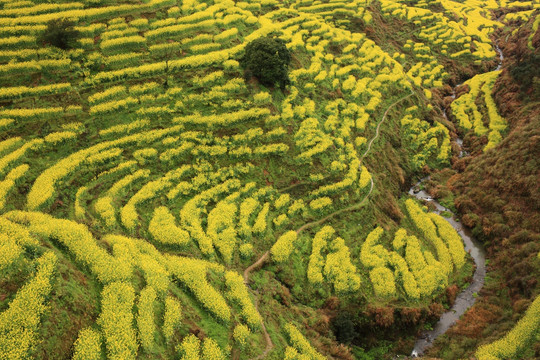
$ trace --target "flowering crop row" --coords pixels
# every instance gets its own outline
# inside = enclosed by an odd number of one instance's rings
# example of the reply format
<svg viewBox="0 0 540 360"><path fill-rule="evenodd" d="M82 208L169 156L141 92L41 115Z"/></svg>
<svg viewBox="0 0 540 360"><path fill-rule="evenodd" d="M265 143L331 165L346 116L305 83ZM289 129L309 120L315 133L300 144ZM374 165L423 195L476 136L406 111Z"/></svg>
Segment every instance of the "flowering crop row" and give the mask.
<svg viewBox="0 0 540 360"><path fill-rule="evenodd" d="M256 330L260 328L262 320L250 297L243 279L237 272L231 271L227 271L225 274L225 282L228 289L227 296L241 307L241 314L243 318L252 330Z"/></svg>
<svg viewBox="0 0 540 360"><path fill-rule="evenodd" d="M53 237L66 246L75 256L77 260L89 266L92 271L98 278L101 282L105 283L127 279L131 274L131 266L120 261L108 254L106 250L98 245L96 241L86 226L68 220L56 219L49 215L43 213L35 212L12 211L4 215L11 221L28 224L28 229L33 233L46 237Z"/></svg>
<svg viewBox="0 0 540 360"><path fill-rule="evenodd" d="M182 317L181 306L178 300L172 296L168 296L165 300L165 309L163 329L163 333L165 338L167 342L171 341L174 334L175 329L180 325L180 321Z"/></svg>
<svg viewBox="0 0 540 360"><path fill-rule="evenodd" d="M148 353L153 349L155 342L154 334L156 330L154 307L157 295L155 291L151 286L147 286L141 291L137 306L138 311L137 318L137 323L139 338L142 346Z"/></svg>
<svg viewBox="0 0 540 360"><path fill-rule="evenodd" d="M7 309L0 314L0 357L6 359L21 359L26 358L30 355L29 352L35 345L37 341L36 337L41 316L46 309L44 304L52 289L52 283L57 259L53 252L48 251L37 260L37 268L36 275L25 284L17 293Z"/></svg>
<svg viewBox="0 0 540 360"><path fill-rule="evenodd" d="M107 350L107 358L118 360L123 360L136 359L137 355L138 345L135 329L132 327L133 319L132 309L134 304L135 296L133 287L127 283L123 282L114 282L105 286L102 292L102 300L101 305L102 311L97 321L101 328L104 336Z"/></svg>
<svg viewBox="0 0 540 360"><path fill-rule="evenodd" d="M250 121L256 121L264 118L270 114L269 110L265 108L252 108L248 110L242 110L235 112L223 114L202 116L200 115L190 115L182 117L177 117L173 119L174 123L199 125L203 125L211 129L219 127L228 127L238 125Z"/></svg>
<svg viewBox="0 0 540 360"><path fill-rule="evenodd" d="M275 261L280 263L286 261L289 257L294 249L294 244L297 239L297 233L294 231L289 231L279 237L272 247L270 251L272 255L272 257Z"/></svg>
<svg viewBox="0 0 540 360"><path fill-rule="evenodd" d="M70 70L71 60L69 59L60 59L58 60L35 60L22 62L12 63L0 65L0 76L9 75L14 75L20 72L24 72L29 73L46 71L53 70Z"/></svg>
<svg viewBox="0 0 540 360"><path fill-rule="evenodd" d="M443 270L447 277L451 273L453 266L452 260L447 245L443 243L442 239L438 236L435 224L433 222L428 214L424 213L414 200L408 198L405 203L409 216L415 225L421 232L428 241L430 241L435 248L440 261L443 267Z"/></svg>
<svg viewBox="0 0 540 360"><path fill-rule="evenodd" d="M59 83L57 84L45 85L41 86L31 87L22 86L16 87L4 87L0 89L0 100L16 99L27 96L40 96L56 94L63 93L67 92L71 90L71 83Z"/></svg>
<svg viewBox="0 0 540 360"><path fill-rule="evenodd" d="M326 277L333 285L336 292L341 293L352 292L356 291L360 288L361 282L360 276L356 272L356 268L351 261L350 251L342 238L336 237L329 246L329 253L327 256L324 269L324 273Z"/></svg>
<svg viewBox="0 0 540 360"><path fill-rule="evenodd" d="M74 351L73 360L101 360L101 351L102 341L100 333L90 328L86 328L81 330L77 339L74 344Z"/></svg>
<svg viewBox="0 0 540 360"><path fill-rule="evenodd" d="M290 323L285 325L285 330L289 338L289 342L294 348L299 353L303 355L302 359L317 360L323 360L326 358L320 354L311 346L307 340L295 326Z"/></svg>
<svg viewBox="0 0 540 360"><path fill-rule="evenodd" d="M206 276L211 263L201 260L180 257L166 256L169 270L183 285L187 287L208 311L209 311L218 319L224 322L229 322L231 315L230 310L225 300L219 292L208 283ZM222 272L224 270L220 268Z"/></svg>
<svg viewBox="0 0 540 360"><path fill-rule="evenodd" d="M161 296L166 293L170 284L170 275L166 268L165 260L153 245L141 239L131 238L119 235L109 235L103 236L103 241L112 245L114 258L132 268L138 268L142 273L147 285L155 289L159 296Z"/></svg>
<svg viewBox="0 0 540 360"><path fill-rule="evenodd" d="M103 142L78 151L61 160L41 173L34 183L27 197L27 205L29 209L35 210L50 202L55 192L55 187L66 177L76 171L79 167L88 162L91 157L105 150L118 146L123 146L137 143L141 145L155 141L165 136L174 134L180 131L182 127L169 127L171 128L158 129L131 135L114 140ZM2 168L0 159L0 169Z"/></svg>
<svg viewBox="0 0 540 360"><path fill-rule="evenodd" d="M88 101L91 106L94 106L101 103L114 100L119 97L123 97L127 96L126 90L125 86L119 85L121 86L114 86L107 89L102 92L95 93L88 97Z"/></svg>
<svg viewBox="0 0 540 360"><path fill-rule="evenodd" d="M190 238L189 233L176 225L174 216L169 211L166 207L161 206L155 209L151 220L149 224L148 230L155 240L163 244L177 245L184 246L189 242Z"/></svg>
<svg viewBox="0 0 540 360"><path fill-rule="evenodd" d="M322 284L323 279L322 270L324 265L324 261L322 252L327 249L327 242L332 236L336 232L331 226L326 226L319 230L316 234L312 242L312 250L309 261L307 273L308 281L313 284Z"/></svg>
<svg viewBox="0 0 540 360"><path fill-rule="evenodd" d="M180 213L181 222L183 227L190 232L191 236L196 240L203 254L208 255L212 254L214 251L211 237L210 237L203 231L201 219L202 207L211 200L222 194L239 187L241 183L235 179L233 180L229 180L221 184L200 193L188 201L181 210Z"/></svg>
<svg viewBox="0 0 540 360"><path fill-rule="evenodd" d="M108 39L104 40L100 43L100 48L104 54L111 54L116 52L140 48L146 44L146 39L138 35L133 35L131 36L121 37Z"/></svg>
<svg viewBox="0 0 540 360"><path fill-rule="evenodd" d="M133 231L137 224L138 215L136 210L136 206L147 202L153 198L159 193L167 190L173 185L173 181L180 179L190 172L191 172L191 165L184 165L177 169L169 171L163 176L157 180L151 181L144 185L134 196L130 198L126 205L122 208L120 212L122 223L128 230Z"/></svg>
<svg viewBox="0 0 540 360"><path fill-rule="evenodd" d="M6 202L8 194L16 185L23 176L25 175L29 168L30 165L24 164L15 168L8 173L3 181L0 181L0 211L4 209Z"/></svg>
<svg viewBox="0 0 540 360"><path fill-rule="evenodd" d="M214 245L221 255L226 263L230 264L232 260L233 252L236 246L237 240L237 233L235 227L235 223L238 210L237 205L227 199L219 201L213 209L209 213L207 219L207 235L211 238Z"/></svg>
<svg viewBox="0 0 540 360"><path fill-rule="evenodd" d="M150 170L144 169L140 169L135 172L117 181L107 192L105 196L98 198L94 205L95 210L103 220L108 227L112 227L117 224L116 215L116 210L113 204L115 198L136 180L147 178L150 174Z"/></svg>
<svg viewBox="0 0 540 360"><path fill-rule="evenodd" d="M43 14L19 16L11 18L7 17L0 18L0 26L23 24L44 24L52 20L66 18L76 18L90 22L116 16L129 15L139 12L145 12L154 10L173 5L175 1L169 0L152 0L138 5L126 4L111 6L83 9L75 9Z"/></svg>
<svg viewBox="0 0 540 360"><path fill-rule="evenodd" d="M527 345L538 341L538 335L540 327L540 296L537 296L525 313L525 314L511 330L502 338L490 344L481 346L477 350L475 355L478 360L497 360L515 358L520 358L521 351L525 350Z"/></svg>

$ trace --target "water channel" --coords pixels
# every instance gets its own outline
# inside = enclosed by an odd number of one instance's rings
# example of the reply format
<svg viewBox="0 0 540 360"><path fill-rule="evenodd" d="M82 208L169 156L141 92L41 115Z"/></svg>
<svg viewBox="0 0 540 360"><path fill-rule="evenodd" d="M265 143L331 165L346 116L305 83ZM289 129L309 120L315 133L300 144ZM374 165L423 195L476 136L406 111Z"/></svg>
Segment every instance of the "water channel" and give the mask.
<svg viewBox="0 0 540 360"><path fill-rule="evenodd" d="M463 225L452 217L447 217L443 216L452 226L463 239L465 250L470 254L474 261L476 267L471 284L459 294L457 296L451 309L441 315L440 319L435 325L432 330L424 331L416 341L411 356L414 357L422 356L425 350L432 345L433 341L439 336L445 333L476 301L476 295L483 286L486 273L485 264L485 251L481 243L472 237L469 231L463 227ZM440 204L428 194L421 189L421 184L430 178L426 177L418 182L409 190L409 194L420 200L429 202L433 204L435 208L434 212L440 215L444 212L449 212L451 211ZM499 63L495 71L500 70L504 57L502 52L498 45L494 45L499 57ZM460 149L459 157L467 156L468 154L462 149L463 141L460 137L456 141ZM456 98L456 89L460 84L453 88L452 98ZM446 110L443 110L443 114L446 119Z"/></svg>

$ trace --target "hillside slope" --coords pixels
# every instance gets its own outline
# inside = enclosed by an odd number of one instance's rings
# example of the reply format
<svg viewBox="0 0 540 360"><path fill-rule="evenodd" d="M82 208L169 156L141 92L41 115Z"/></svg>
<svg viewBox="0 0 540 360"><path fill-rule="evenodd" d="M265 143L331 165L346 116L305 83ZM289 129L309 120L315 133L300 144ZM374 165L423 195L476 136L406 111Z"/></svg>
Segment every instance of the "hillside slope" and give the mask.
<svg viewBox="0 0 540 360"><path fill-rule="evenodd" d="M506 3L491 0L449 1L299 1L163 0L134 1L89 0L80 2L0 1L0 358L79 359L316 359L389 358L396 354L409 354L418 332L431 326L467 283L474 268L457 232L441 217L405 194L414 179L450 165L457 156L456 133L468 133L484 157L475 158L453 185L457 193L472 199L471 186L495 188L501 184L478 184L476 169L496 169L492 155L499 148L531 160L515 172L529 176L512 211L528 210L531 215L512 241L524 243L517 255L537 253L537 205L527 203L539 195L534 185L536 141L531 140L527 149L520 140L537 136L535 94L526 89L523 102L501 110L504 120L490 98L495 83L497 101L508 94L502 84L509 74L490 71L498 64L492 38L499 31L519 31L525 21L538 15L538 1ZM239 65L247 44L260 37L280 37L291 53L290 87L264 87ZM74 48L64 51L42 41L49 22L72 18L80 35ZM489 207L466 208L466 201L458 197L455 203L469 226L482 217L483 225L497 217ZM461 90L449 120L443 116L440 98L460 81L475 78ZM511 287L529 300L538 292L533 273ZM531 121L516 125L521 108ZM529 263L515 266L525 272L532 270ZM530 47L538 46L538 35L532 35Z"/></svg>

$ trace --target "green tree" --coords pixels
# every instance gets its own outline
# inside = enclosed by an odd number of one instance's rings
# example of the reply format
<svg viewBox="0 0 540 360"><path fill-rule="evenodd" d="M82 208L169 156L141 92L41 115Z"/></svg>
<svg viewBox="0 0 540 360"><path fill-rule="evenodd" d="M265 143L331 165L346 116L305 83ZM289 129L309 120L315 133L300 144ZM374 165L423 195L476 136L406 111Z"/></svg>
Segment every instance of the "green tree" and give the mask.
<svg viewBox="0 0 540 360"><path fill-rule="evenodd" d="M247 44L244 56L240 59L240 63L246 72L246 78L254 76L258 79L260 83L266 86L273 86L278 84L282 90L291 83L288 76L288 66L291 60L291 56L283 40L278 38L268 37L261 37Z"/></svg>
<svg viewBox="0 0 540 360"><path fill-rule="evenodd" d="M55 19L48 22L47 27L43 34L40 36L39 41L42 43L49 44L64 50L71 49L77 45L77 41L80 36L80 32L74 29L74 22L70 20L66 19Z"/></svg>

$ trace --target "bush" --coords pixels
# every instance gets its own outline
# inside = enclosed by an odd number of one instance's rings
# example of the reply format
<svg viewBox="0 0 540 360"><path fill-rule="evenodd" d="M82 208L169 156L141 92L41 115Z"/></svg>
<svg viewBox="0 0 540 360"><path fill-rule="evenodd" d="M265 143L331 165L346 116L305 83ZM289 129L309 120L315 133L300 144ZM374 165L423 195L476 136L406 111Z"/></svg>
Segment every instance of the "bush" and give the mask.
<svg viewBox="0 0 540 360"><path fill-rule="evenodd" d="M335 335L337 340L341 343L346 344L350 344L356 339L357 335L353 318L355 318L353 314L346 312L340 312L332 321L332 329Z"/></svg>
<svg viewBox="0 0 540 360"><path fill-rule="evenodd" d="M80 32L74 29L75 23L70 20L66 19L55 19L48 22L47 27L43 34L39 37L40 42L54 46L64 50L70 49L74 48L77 43L78 38L81 36Z"/></svg>
<svg viewBox="0 0 540 360"><path fill-rule="evenodd" d="M258 79L260 83L266 86L273 86L277 83L282 90L291 83L288 76L288 66L291 60L291 56L282 39L267 37L262 37L251 42L246 46L244 55L240 60L240 65L245 69L247 78L254 76Z"/></svg>

